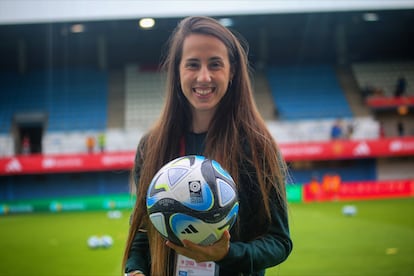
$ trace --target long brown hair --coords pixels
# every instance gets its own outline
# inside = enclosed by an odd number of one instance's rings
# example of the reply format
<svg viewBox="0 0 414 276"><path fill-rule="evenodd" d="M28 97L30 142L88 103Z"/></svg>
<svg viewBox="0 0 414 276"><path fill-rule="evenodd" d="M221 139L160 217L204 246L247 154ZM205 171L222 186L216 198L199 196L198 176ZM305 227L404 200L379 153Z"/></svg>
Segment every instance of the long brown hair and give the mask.
<svg viewBox="0 0 414 276"><path fill-rule="evenodd" d="M180 140L189 129L192 120L189 103L183 95L180 84L179 65L181 60L183 44L186 37L191 34L201 34L214 36L223 42L227 49L233 77L227 92L222 99L210 124L207 135L204 155L219 162L233 177L238 184L240 160L246 160L255 168L260 190L263 197L264 213L258 215L270 220L269 194L275 191L282 203L286 202L284 181L285 169L285 164L281 157L277 146L258 111L254 101L252 88L250 79L247 52L240 39L228 29L212 18L199 16L185 18L179 24L173 33L169 41L169 51L162 66L167 73L165 102L164 107L159 119L150 130L139 154L144 161L140 163L140 175L137 187L137 197L124 256L123 267L126 263L133 239L139 228L146 228L150 245L151 259L151 275L168 275L172 274L169 263L171 254L162 237L148 221L148 216L146 212L146 192L153 176L165 164L179 155ZM246 153L242 140L249 145L250 152ZM134 169L133 174L137 173Z"/></svg>

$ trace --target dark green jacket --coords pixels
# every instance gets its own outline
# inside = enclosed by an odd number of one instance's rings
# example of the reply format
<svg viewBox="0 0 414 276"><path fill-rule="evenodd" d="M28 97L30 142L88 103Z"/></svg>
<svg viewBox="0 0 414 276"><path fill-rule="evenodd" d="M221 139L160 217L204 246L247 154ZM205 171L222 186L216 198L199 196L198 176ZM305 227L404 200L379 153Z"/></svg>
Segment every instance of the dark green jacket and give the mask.
<svg viewBox="0 0 414 276"><path fill-rule="evenodd" d="M255 170L248 162L240 162L239 192L239 209L238 220L230 232L231 236L230 248L227 257L215 263L219 265L219 276L246 275L264 275L265 269L271 267L278 265L286 259L292 250L292 242L290 238L286 206L282 206L275 193L270 196L272 221L270 222L261 220L257 214L264 211L263 200L257 182ZM150 259L148 241L146 233L139 232L135 237L133 243L126 266L126 272L136 270L140 270L144 272L149 276ZM205 134L196 134L190 133L186 135L186 155L196 154L201 155L203 151ZM139 168L137 168L136 182L139 178ZM136 161L140 160L138 155Z"/></svg>

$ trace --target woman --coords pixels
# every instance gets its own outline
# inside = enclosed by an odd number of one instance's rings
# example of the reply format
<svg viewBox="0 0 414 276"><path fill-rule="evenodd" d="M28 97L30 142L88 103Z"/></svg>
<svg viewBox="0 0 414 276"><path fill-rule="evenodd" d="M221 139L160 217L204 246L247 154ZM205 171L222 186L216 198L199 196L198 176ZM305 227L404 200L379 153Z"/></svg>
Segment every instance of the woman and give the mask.
<svg viewBox="0 0 414 276"><path fill-rule="evenodd" d="M212 262L216 268L216 275L263 275L266 268L274 266L284 261L293 249L289 233L285 186L284 182L286 166L280 155L278 148L268 130L255 105L249 76L247 54L237 38L227 29L213 19L206 17L187 17L177 26L169 42L169 52L164 63L167 74L166 101L160 118L148 133L141 140L138 146L133 174L137 189L137 197L124 256L123 268L128 275L179 275L174 270L178 258L184 256L199 262ZM178 156L192 154L203 155L220 163L232 176L238 188L239 198L239 213L237 221L230 232L226 231L220 240L209 246L200 246L188 241L181 247L163 239L149 221L145 206L146 192L153 176L165 164Z"/></svg>

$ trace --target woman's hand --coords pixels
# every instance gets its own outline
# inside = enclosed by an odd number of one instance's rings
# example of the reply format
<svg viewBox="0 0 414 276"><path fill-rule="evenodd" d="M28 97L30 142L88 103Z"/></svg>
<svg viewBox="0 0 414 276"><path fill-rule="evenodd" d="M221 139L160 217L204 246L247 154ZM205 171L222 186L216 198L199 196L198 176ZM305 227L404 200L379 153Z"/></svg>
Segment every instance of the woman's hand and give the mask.
<svg viewBox="0 0 414 276"><path fill-rule="evenodd" d="M229 250L230 244L230 235L228 230L226 230L218 241L211 245L205 246L197 244L187 240L184 240L183 243L184 246L179 246L169 241L166 242L166 245L174 250L179 254L185 256L194 260L199 263L209 261L218 261L224 258L227 254Z"/></svg>
<svg viewBox="0 0 414 276"><path fill-rule="evenodd" d="M145 276L143 272L138 270L134 271L128 273L125 273L125 276Z"/></svg>

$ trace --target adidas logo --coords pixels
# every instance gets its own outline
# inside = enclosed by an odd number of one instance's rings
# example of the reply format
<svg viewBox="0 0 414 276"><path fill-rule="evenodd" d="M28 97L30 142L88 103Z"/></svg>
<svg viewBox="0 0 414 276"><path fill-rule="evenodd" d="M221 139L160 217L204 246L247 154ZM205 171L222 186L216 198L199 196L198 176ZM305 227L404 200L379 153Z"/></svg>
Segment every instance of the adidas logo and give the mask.
<svg viewBox="0 0 414 276"><path fill-rule="evenodd" d="M22 166L21 164L17 159L13 158L10 162L6 164L5 171L8 172L18 172L22 171Z"/></svg>
<svg viewBox="0 0 414 276"><path fill-rule="evenodd" d="M189 224L182 232L181 230L181 234L194 234L199 232L193 225Z"/></svg>
<svg viewBox="0 0 414 276"><path fill-rule="evenodd" d="M367 143L363 142L361 142L354 148L353 153L355 156L368 155L370 154L370 148Z"/></svg>
<svg viewBox="0 0 414 276"><path fill-rule="evenodd" d="M390 149L390 151L394 152L401 151L403 147L403 146L402 142L397 140L398 141L393 141L391 142L389 147Z"/></svg>

